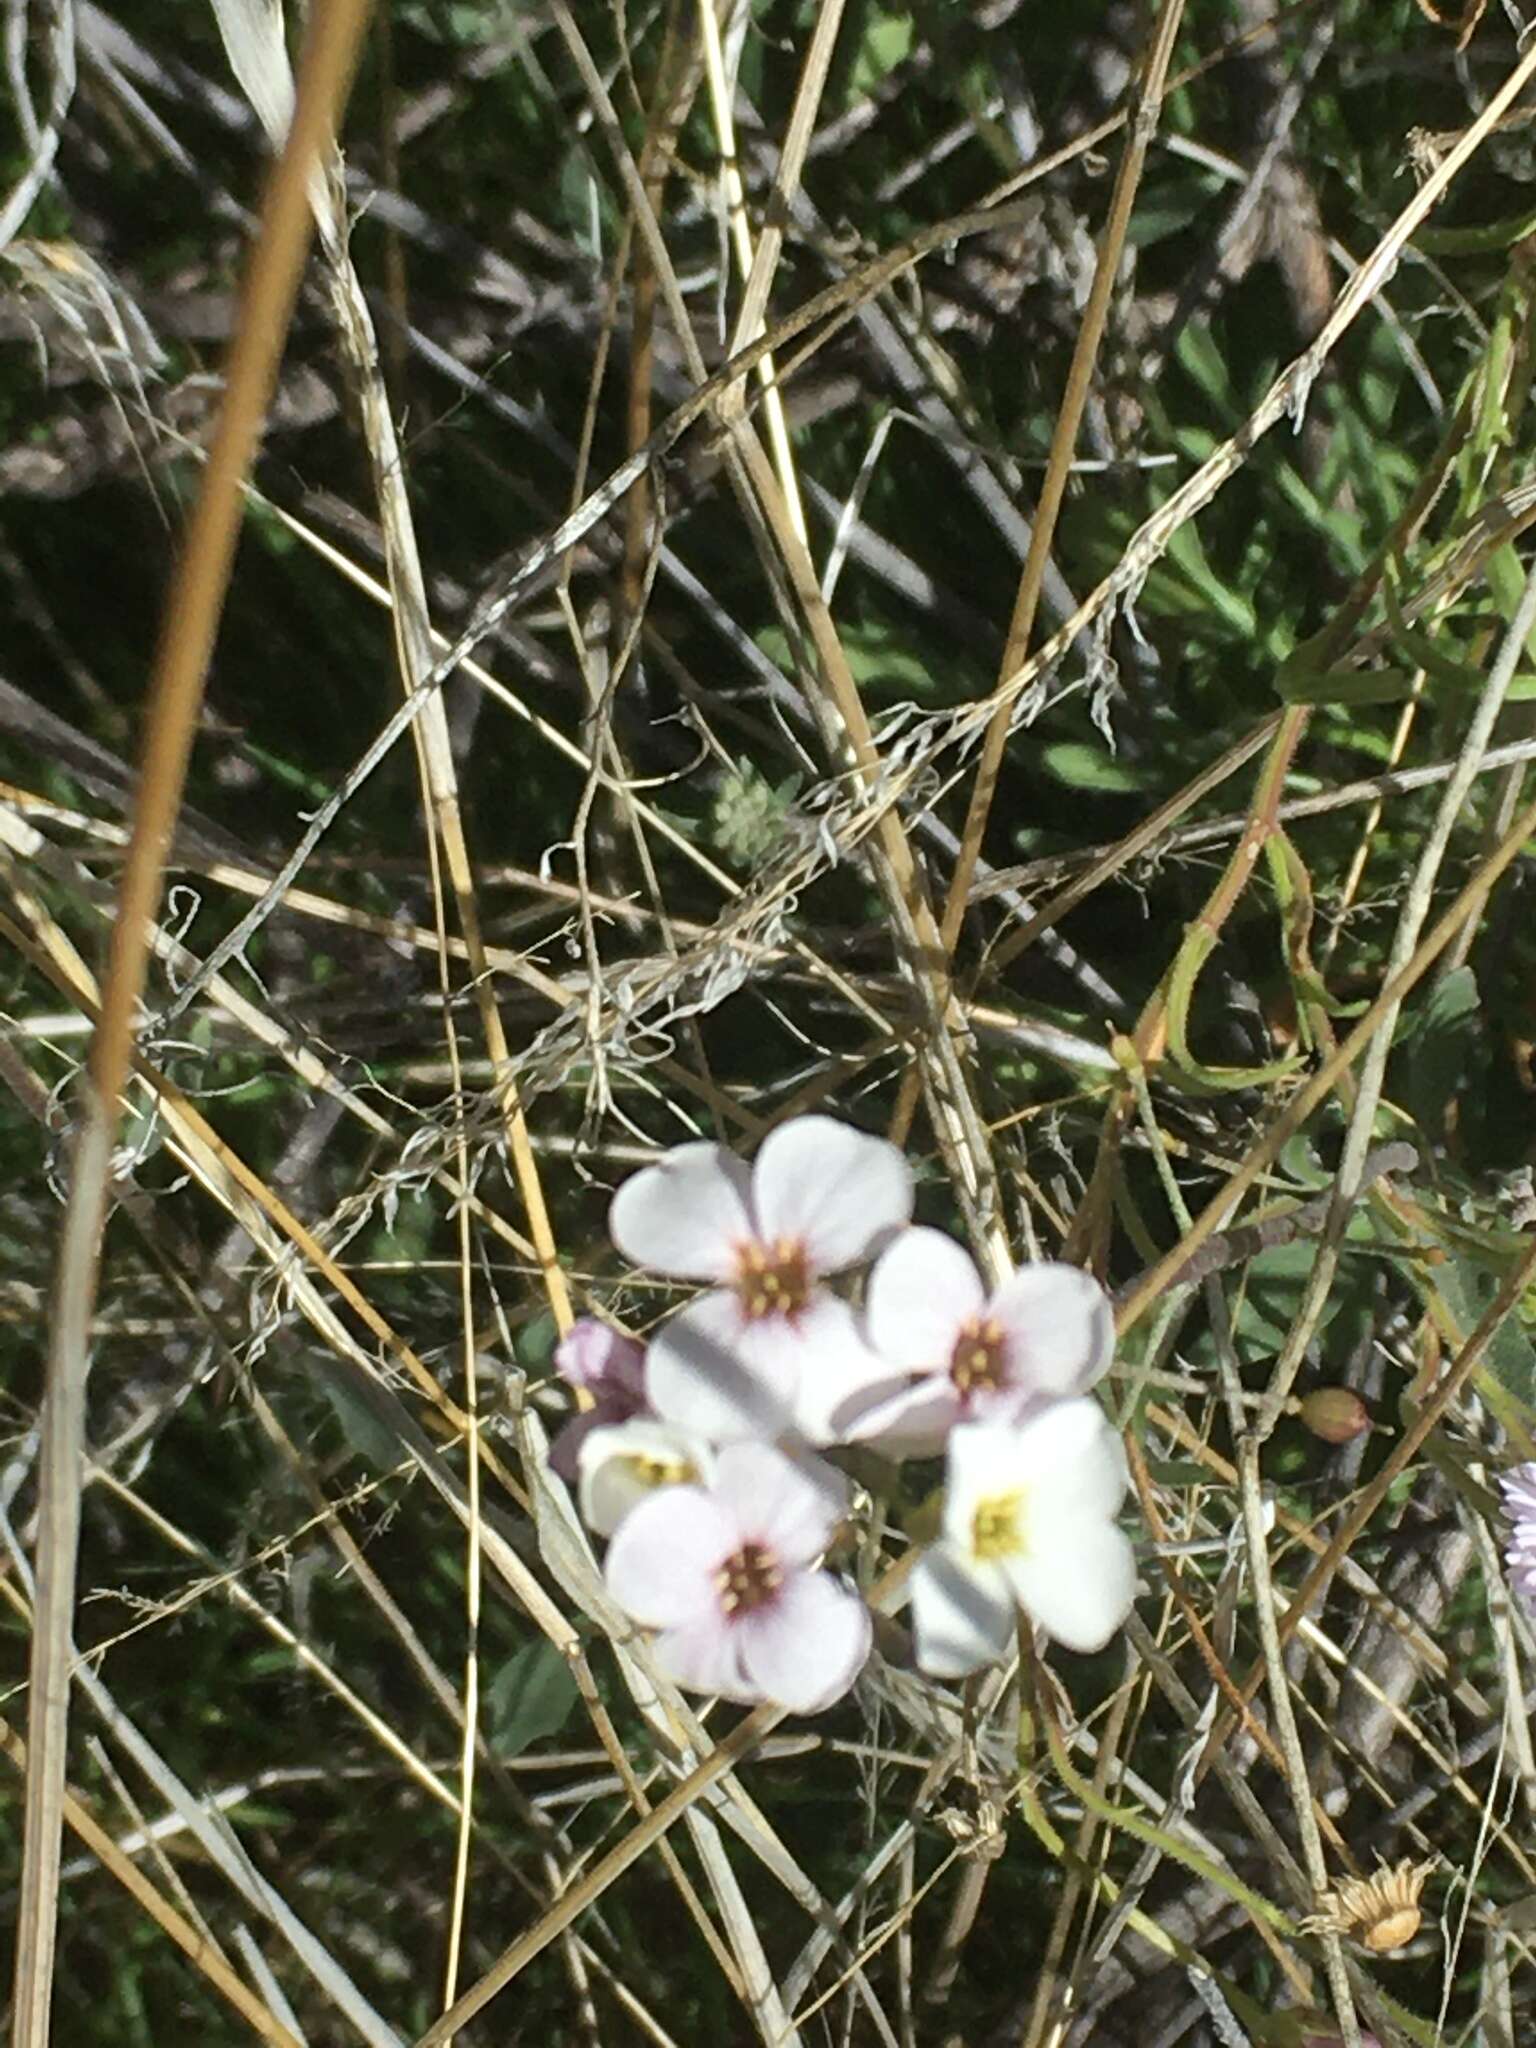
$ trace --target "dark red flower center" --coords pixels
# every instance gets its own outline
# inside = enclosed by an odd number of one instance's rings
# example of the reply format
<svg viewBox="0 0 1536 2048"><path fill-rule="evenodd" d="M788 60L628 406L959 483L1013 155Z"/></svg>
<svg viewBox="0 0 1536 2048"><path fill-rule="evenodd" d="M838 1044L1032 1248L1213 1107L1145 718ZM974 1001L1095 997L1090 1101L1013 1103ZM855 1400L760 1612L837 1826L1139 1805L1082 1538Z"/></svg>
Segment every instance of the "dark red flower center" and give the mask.
<svg viewBox="0 0 1536 2048"><path fill-rule="evenodd" d="M794 1314L805 1306L811 1292L812 1282L804 1245L797 1239L781 1238L766 1243L753 1241L742 1244L736 1251L737 1268L734 1285L744 1315L755 1322L773 1316Z"/></svg>
<svg viewBox="0 0 1536 2048"><path fill-rule="evenodd" d="M748 1541L716 1571L715 1580L724 1614L733 1618L749 1613L771 1600L782 1583L783 1573L774 1555L762 1545Z"/></svg>

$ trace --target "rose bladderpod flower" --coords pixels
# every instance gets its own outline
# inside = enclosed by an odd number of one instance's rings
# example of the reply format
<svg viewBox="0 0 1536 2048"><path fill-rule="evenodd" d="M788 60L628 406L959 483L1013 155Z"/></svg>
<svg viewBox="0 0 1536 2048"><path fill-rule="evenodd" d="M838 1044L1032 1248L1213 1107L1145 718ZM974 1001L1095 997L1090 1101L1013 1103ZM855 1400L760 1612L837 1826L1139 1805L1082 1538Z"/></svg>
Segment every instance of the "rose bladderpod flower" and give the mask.
<svg viewBox="0 0 1536 2048"><path fill-rule="evenodd" d="M668 1487L638 1504L624 1519L610 1545L605 1570L609 1592L634 1620L657 1631L654 1646L659 1665L687 1689L749 1702L767 1700L796 1712L816 1712L840 1698L852 1684L870 1651L871 1627L868 1611L854 1592L818 1565L847 1504L843 1477L817 1461L800 1464L766 1443L738 1442L720 1450L709 1485Z"/></svg>
<svg viewBox="0 0 1536 2048"><path fill-rule="evenodd" d="M591 1407L571 1418L556 1435L549 1448L550 1467L569 1485L576 1482L580 1452L586 1439L594 1430L619 1424L646 1412L644 1347L593 1317L578 1318L554 1350L554 1365L561 1378L590 1396Z"/></svg>
<svg viewBox="0 0 1536 2048"><path fill-rule="evenodd" d="M891 1369L882 1385L858 1391L836 1416L839 1437L869 1442L893 1456L932 1455L957 1423L1017 1419L1041 1399L1082 1395L1104 1374L1113 1353L1114 1329L1111 1303L1092 1276L1072 1266L1046 1262L1020 1267L989 1295L975 1265L960 1244L937 1231L920 1226L904 1233L882 1254L869 1280L865 1321L868 1342Z"/></svg>
<svg viewBox="0 0 1536 2048"><path fill-rule="evenodd" d="M766 1138L751 1169L720 1146L702 1142L679 1146L619 1188L609 1216L613 1242L635 1265L716 1285L670 1318L651 1337L647 1366L649 1403L662 1417L709 1439L773 1437L792 1427L817 1441L829 1436L826 1419L845 1394L879 1376L851 1308L821 1287L821 1281L874 1255L911 1217L911 1172L897 1147L822 1116L804 1116L783 1124Z"/></svg>
<svg viewBox="0 0 1536 2048"><path fill-rule="evenodd" d="M611 1536L629 1512L661 1487L709 1482L716 1464L712 1447L696 1436L648 1416L590 1430L580 1444L577 1462L579 1501L583 1518L596 1535Z"/></svg>
<svg viewBox="0 0 1536 2048"><path fill-rule="evenodd" d="M951 1433L941 1539L924 1553L913 1572L911 1594L917 1662L931 1676L959 1677L1001 1658L1011 1646L1020 1605L1055 1640L1076 1651L1101 1649L1131 1611L1136 1575L1130 1542L1114 1521L1126 1480L1123 1450L1095 1401L1078 1399L1052 1402L1022 1423L962 1424Z"/></svg>
<svg viewBox="0 0 1536 2048"><path fill-rule="evenodd" d="M1511 1522L1511 1532L1506 1555L1511 1587L1530 1618L1536 1621L1536 1462L1526 1462L1512 1468L1500 1477L1506 1512Z"/></svg>

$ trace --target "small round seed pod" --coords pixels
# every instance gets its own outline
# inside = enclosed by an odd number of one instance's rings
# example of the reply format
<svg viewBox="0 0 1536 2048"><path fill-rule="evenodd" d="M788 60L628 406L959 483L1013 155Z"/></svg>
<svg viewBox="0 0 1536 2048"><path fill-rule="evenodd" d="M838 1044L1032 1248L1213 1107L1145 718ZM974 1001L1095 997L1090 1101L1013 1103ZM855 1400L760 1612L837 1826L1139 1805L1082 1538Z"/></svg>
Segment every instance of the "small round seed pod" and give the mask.
<svg viewBox="0 0 1536 2048"><path fill-rule="evenodd" d="M1301 1400L1299 1413L1305 1427L1323 1441L1333 1445L1343 1445L1368 1432L1372 1426L1369 1412L1358 1394L1344 1387L1331 1386L1314 1389Z"/></svg>

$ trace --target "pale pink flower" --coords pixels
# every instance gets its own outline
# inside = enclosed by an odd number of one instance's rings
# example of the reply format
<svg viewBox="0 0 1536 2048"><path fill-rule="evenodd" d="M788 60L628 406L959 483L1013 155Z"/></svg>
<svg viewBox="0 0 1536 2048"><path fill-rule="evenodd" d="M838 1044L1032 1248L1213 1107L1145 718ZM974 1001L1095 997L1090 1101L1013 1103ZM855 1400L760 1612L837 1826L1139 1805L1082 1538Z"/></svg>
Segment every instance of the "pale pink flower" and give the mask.
<svg viewBox="0 0 1536 2048"><path fill-rule="evenodd" d="M1511 1586L1528 1615L1536 1621L1536 1463L1526 1461L1501 1475L1500 1484L1511 1529L1506 1556Z"/></svg>
<svg viewBox="0 0 1536 2048"><path fill-rule="evenodd" d="M920 1227L905 1232L883 1253L869 1280L865 1317L867 1340L889 1368L883 1383L859 1390L835 1417L840 1439L870 1442L894 1456L932 1455L958 1422L1017 1420L1044 1399L1082 1395L1100 1378L1111 1360L1115 1333L1109 1300L1093 1278L1077 1268L1057 1263L1026 1264L988 1295L975 1265L961 1246L937 1230Z"/></svg>
<svg viewBox="0 0 1536 2048"><path fill-rule="evenodd" d="M578 1318L554 1350L554 1367L563 1379L591 1396L591 1406L571 1418L554 1438L549 1451L550 1465L566 1484L575 1484L581 1447L590 1432L629 1420L646 1411L644 1347L593 1317Z"/></svg>
<svg viewBox="0 0 1536 2048"><path fill-rule="evenodd" d="M1130 1613L1137 1578L1130 1543L1113 1519L1125 1488L1124 1452L1095 1402L1083 1399L1052 1402L1022 1424L968 1424L951 1433L941 1540L925 1551L912 1574L911 1595L917 1662L932 1676L959 1677L1004 1657L1013 1641L1019 1606L1052 1638L1073 1650L1092 1651L1104 1646Z"/></svg>
<svg viewBox="0 0 1536 2048"><path fill-rule="evenodd" d="M667 1420L712 1440L775 1436L793 1428L816 1442L829 1439L828 1416L856 1388L879 1376L850 1307L826 1291L820 1281L874 1255L911 1217L911 1173L898 1148L823 1116L804 1116L782 1125L765 1140L751 1169L716 1144L693 1143L675 1149L620 1187L609 1214L612 1240L631 1263L715 1286L672 1317L651 1337L646 1378L651 1406Z"/></svg>
<svg viewBox="0 0 1536 2048"><path fill-rule="evenodd" d="M843 1478L825 1465L796 1463L768 1444L742 1441L720 1450L710 1485L668 1487L631 1509L607 1551L606 1580L612 1597L634 1620L657 1631L654 1649L661 1668L687 1689L746 1702L769 1701L796 1712L818 1712L848 1691L868 1655L872 1631L868 1612L856 1594L828 1572L816 1568L847 1505Z"/></svg>
<svg viewBox="0 0 1536 2048"><path fill-rule="evenodd" d="M639 1417L610 1426L601 1426L588 1431L580 1445L578 1459L578 1496L583 1519L596 1534L610 1536L633 1508L661 1487L706 1482L713 1476L715 1460L711 1447L695 1436L650 1417Z"/></svg>

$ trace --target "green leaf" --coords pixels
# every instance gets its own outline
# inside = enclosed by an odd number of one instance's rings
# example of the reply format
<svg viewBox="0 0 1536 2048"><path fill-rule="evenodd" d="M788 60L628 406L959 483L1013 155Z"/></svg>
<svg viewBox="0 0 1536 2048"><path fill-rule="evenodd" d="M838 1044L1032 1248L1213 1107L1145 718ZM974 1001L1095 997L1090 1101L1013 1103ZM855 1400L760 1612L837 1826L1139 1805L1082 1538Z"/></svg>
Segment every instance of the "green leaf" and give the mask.
<svg viewBox="0 0 1536 2048"><path fill-rule="evenodd" d="M1528 212L1511 218L1477 227L1457 228L1418 227L1413 236L1414 243L1425 252L1439 256L1490 253L1509 247L1528 236L1536 227L1536 212Z"/></svg>
<svg viewBox="0 0 1536 2048"><path fill-rule="evenodd" d="M1230 627L1241 634L1252 636L1257 632L1257 619L1252 607L1243 596L1221 580L1210 563L1192 521L1179 528L1167 545L1167 558L1197 589Z"/></svg>
<svg viewBox="0 0 1536 2048"><path fill-rule="evenodd" d="M541 1637L524 1644L503 1666L487 1689L485 1703L488 1738L494 1751L503 1758L516 1758L535 1743L560 1732L577 1700L577 1688L568 1663L556 1646Z"/></svg>
<svg viewBox="0 0 1536 2048"><path fill-rule="evenodd" d="M1279 1352L1300 1305L1305 1287L1318 1256L1318 1242L1313 1238L1297 1238L1288 1244L1268 1249L1249 1262L1235 1327L1239 1337L1261 1356ZM1324 1329L1343 1305L1343 1288L1334 1288L1321 1313L1317 1328Z"/></svg>
<svg viewBox="0 0 1536 2048"><path fill-rule="evenodd" d="M1180 365L1228 422L1236 420L1235 403L1227 360L1205 324L1189 320L1182 327L1176 345L1176 356Z"/></svg>
<svg viewBox="0 0 1536 2048"><path fill-rule="evenodd" d="M1104 747L1082 742L1063 741L1049 744L1041 751L1040 760L1046 771L1068 787L1109 794L1132 793L1143 787L1143 778L1121 759L1108 753Z"/></svg>
<svg viewBox="0 0 1536 2048"><path fill-rule="evenodd" d="M538 1311L513 1335L517 1363L527 1372L538 1374L552 1370L552 1359L559 1333L552 1313L546 1308Z"/></svg>
<svg viewBox="0 0 1536 2048"><path fill-rule="evenodd" d="M1480 1008L1480 996L1474 971L1465 965L1446 974L1436 983L1404 1034L1402 1098L1427 1136L1436 1137L1443 1135L1447 1107L1458 1088L1478 1041L1477 1019Z"/></svg>
<svg viewBox="0 0 1536 2048"><path fill-rule="evenodd" d="M400 1466L407 1454L400 1438L372 1408L365 1393L351 1382L348 1368L327 1359L319 1375L322 1390L336 1417L347 1444L375 1470L389 1472Z"/></svg>
<svg viewBox="0 0 1536 2048"><path fill-rule="evenodd" d="M1158 1459L1148 1459L1148 1473L1156 1485L1168 1487L1194 1488L1209 1485L1210 1475L1207 1469L1194 1460Z"/></svg>
<svg viewBox="0 0 1536 2048"><path fill-rule="evenodd" d="M867 96L892 69L908 56L913 42L913 24L909 14L877 15L864 38L850 76L849 91L854 101Z"/></svg>
<svg viewBox="0 0 1536 2048"><path fill-rule="evenodd" d="M793 774L777 785L771 784L750 761L745 760L722 776L715 794L710 818L711 836L720 853L748 871L765 863L783 837L799 778Z"/></svg>
<svg viewBox="0 0 1536 2048"><path fill-rule="evenodd" d="M880 626L853 624L841 636L851 672L861 688L894 694L902 691L923 702L937 696L941 681L923 655L913 650L899 635Z"/></svg>
<svg viewBox="0 0 1536 2048"><path fill-rule="evenodd" d="M1287 1142L1279 1155L1278 1166L1282 1172L1305 1187L1319 1190L1332 1184L1333 1177L1318 1158L1312 1140L1299 1133Z"/></svg>
<svg viewBox="0 0 1536 2048"><path fill-rule="evenodd" d="M1469 1336L1490 1304L1500 1285L1500 1274L1470 1258L1457 1255L1435 1269L1435 1283L1457 1319L1464 1337ZM1518 1399L1529 1405L1536 1396L1536 1349L1514 1309L1505 1318L1489 1344L1484 1361L1500 1384Z"/></svg>
<svg viewBox="0 0 1536 2048"><path fill-rule="evenodd" d="M1221 186L1214 175L1183 178L1140 196L1126 237L1133 247L1148 247L1185 229L1204 212Z"/></svg>
<svg viewBox="0 0 1536 2048"><path fill-rule="evenodd" d="M1408 695L1413 681L1408 671L1392 667L1370 670L1346 669L1310 670L1292 660L1282 664L1276 676L1276 691L1285 703L1338 704L1358 706L1399 701Z"/></svg>

